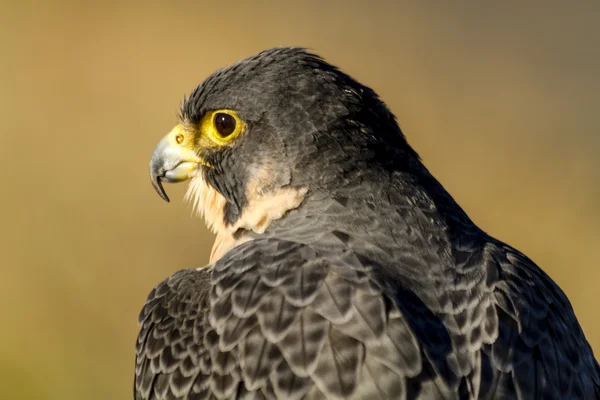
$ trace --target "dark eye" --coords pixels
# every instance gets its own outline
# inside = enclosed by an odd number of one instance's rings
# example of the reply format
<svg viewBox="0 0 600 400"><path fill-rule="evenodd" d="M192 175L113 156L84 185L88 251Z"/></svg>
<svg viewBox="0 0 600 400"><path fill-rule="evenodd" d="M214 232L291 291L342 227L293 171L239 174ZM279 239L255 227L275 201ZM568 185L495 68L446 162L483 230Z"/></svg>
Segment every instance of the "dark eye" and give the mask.
<svg viewBox="0 0 600 400"><path fill-rule="evenodd" d="M215 127L220 136L225 137L229 136L235 131L236 125L236 121L234 117L228 114L224 113L218 113L215 117Z"/></svg>

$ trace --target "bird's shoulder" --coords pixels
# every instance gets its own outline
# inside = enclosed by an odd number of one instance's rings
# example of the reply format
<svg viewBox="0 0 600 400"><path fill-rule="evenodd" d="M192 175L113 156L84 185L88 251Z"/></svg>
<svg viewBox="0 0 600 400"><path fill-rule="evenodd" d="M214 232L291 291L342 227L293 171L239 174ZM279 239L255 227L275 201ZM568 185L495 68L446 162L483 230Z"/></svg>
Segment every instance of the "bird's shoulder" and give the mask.
<svg viewBox="0 0 600 400"><path fill-rule="evenodd" d="M267 398L340 398L354 396L358 398L396 398L422 389L409 383L424 373L422 360L423 356L415 335L395 302L383 294L377 280L372 278L367 263L352 252L329 252L317 250L308 245L274 239L260 239L237 246L208 269L179 271L152 291L140 315L141 329L137 344L135 391L137 399L227 398L250 393Z"/></svg>
<svg viewBox="0 0 600 400"><path fill-rule="evenodd" d="M330 251L295 242L264 238L250 241L235 248L208 269L179 271L152 291L140 316L142 326L138 340L136 375L136 399L227 398L251 393L266 398L418 398L517 398L531 398L540 393L547 398L590 398L598 381L598 367L566 297L554 282L531 261L516 250L497 242L470 252L449 285L447 280L426 292L415 290L389 274L390 269L352 251Z"/></svg>

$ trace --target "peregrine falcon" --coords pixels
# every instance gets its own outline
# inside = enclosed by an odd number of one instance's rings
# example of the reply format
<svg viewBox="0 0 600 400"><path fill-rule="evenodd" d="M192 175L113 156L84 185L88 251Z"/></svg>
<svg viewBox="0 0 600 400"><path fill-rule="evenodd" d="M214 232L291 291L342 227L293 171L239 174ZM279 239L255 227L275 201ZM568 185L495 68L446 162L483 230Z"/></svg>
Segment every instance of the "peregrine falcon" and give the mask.
<svg viewBox="0 0 600 400"><path fill-rule="evenodd" d="M277 48L264 51L214 73L192 91L180 106L180 122L156 147L150 162L151 183L163 199L169 201L161 183L190 180L187 198L217 236L208 266L178 271L150 292L139 318L141 327L136 344L134 399L600 399L600 369L568 300L556 283L525 255L481 230L425 167L417 153L411 148L392 114L375 92L315 55L302 48Z"/></svg>

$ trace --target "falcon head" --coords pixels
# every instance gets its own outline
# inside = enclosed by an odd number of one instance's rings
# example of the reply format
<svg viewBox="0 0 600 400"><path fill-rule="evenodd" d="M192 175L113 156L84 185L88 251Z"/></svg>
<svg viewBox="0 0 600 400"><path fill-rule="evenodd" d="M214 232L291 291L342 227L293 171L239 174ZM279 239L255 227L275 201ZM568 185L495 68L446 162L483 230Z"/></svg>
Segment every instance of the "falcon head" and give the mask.
<svg viewBox="0 0 600 400"><path fill-rule="evenodd" d="M307 196L324 191L331 194L338 188L357 183L362 171L368 165L392 166L407 169L419 163L417 154L409 147L392 114L372 90L360 84L317 56L299 48L275 48L260 53L214 73L195 89L180 105L180 123L158 143L150 161L150 174L154 188L164 200L169 201L161 182L191 181L186 197L204 217L209 227L218 233L225 231L232 233L240 229L262 233L273 220L280 218L289 210L299 207Z"/></svg>

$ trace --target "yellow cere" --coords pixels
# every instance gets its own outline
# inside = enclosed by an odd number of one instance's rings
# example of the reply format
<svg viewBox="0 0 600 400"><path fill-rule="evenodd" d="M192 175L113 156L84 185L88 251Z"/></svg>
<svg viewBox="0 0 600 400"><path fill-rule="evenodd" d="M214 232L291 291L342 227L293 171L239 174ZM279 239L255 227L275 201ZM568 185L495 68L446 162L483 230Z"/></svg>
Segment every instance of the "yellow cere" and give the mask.
<svg viewBox="0 0 600 400"><path fill-rule="evenodd" d="M169 134L169 140L171 144L178 147L182 147L186 148L193 149L195 142L195 136L196 132L194 130L180 124L179 124L173 128Z"/></svg>
<svg viewBox="0 0 600 400"><path fill-rule="evenodd" d="M208 167L212 166L198 156L196 148L197 146L196 139L198 133L195 129L178 123L167 136L172 147L180 154L180 158L186 161L200 164Z"/></svg>

